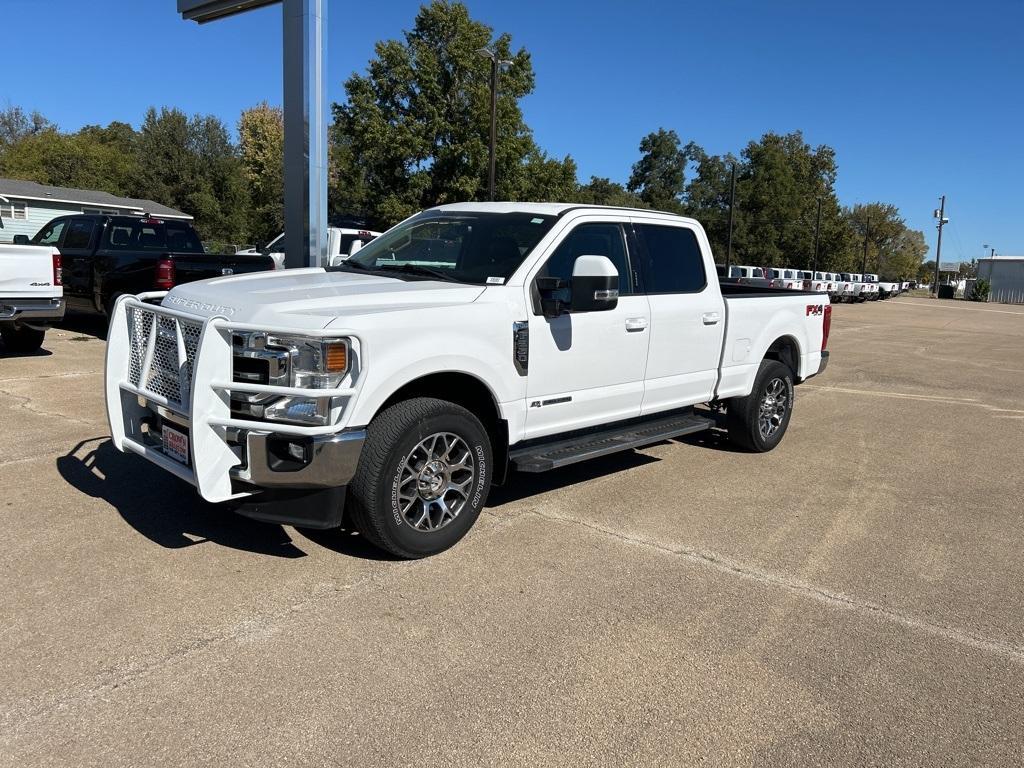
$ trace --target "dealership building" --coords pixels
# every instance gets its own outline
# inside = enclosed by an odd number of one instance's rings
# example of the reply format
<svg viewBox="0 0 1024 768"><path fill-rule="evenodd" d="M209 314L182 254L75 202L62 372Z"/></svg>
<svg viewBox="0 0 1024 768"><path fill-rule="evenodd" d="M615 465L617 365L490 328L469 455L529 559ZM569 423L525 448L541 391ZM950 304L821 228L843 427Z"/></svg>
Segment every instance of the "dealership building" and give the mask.
<svg viewBox="0 0 1024 768"><path fill-rule="evenodd" d="M977 267L977 276L990 282L991 288L991 300L997 302L1024 303L1024 256L1000 256L992 258L979 259Z"/></svg>
<svg viewBox="0 0 1024 768"><path fill-rule="evenodd" d="M150 214L165 218L191 221L193 217L185 213L152 201L115 196L106 192L43 185L30 181L0 178L0 219L4 227L0 230L0 242L11 242L14 236L21 234L32 237L47 223L56 217L70 214L93 213L116 215L135 215Z"/></svg>

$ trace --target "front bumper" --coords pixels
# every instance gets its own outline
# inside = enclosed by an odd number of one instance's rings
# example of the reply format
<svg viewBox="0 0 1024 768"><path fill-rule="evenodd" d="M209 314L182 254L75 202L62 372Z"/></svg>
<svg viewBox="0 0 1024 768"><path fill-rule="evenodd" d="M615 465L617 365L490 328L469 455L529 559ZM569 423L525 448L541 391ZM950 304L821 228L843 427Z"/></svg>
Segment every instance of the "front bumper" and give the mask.
<svg viewBox="0 0 1024 768"><path fill-rule="evenodd" d="M65 312L65 302L62 298L34 299L0 299L0 322L18 322L31 324L38 323L42 324L56 322L64 318Z"/></svg>
<svg viewBox="0 0 1024 768"><path fill-rule="evenodd" d="M247 432L246 437L247 468L231 472L238 479L261 488L315 489L346 486L355 474L366 433L366 429L354 429L335 434L308 437L294 436L281 436L266 432ZM294 447L298 449L301 459L288 452Z"/></svg>

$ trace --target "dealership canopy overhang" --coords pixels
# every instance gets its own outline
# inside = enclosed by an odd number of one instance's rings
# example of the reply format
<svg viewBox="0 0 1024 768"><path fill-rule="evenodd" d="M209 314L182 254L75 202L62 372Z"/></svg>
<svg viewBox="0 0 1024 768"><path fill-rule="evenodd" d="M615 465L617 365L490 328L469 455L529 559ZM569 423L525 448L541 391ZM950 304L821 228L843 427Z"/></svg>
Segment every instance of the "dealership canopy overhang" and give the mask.
<svg viewBox="0 0 1024 768"><path fill-rule="evenodd" d="M326 74L327 0L177 0L177 8L183 19L206 23L281 2L283 7L284 133L284 183L285 263L287 267L323 266L327 257L327 188L328 172Z"/></svg>

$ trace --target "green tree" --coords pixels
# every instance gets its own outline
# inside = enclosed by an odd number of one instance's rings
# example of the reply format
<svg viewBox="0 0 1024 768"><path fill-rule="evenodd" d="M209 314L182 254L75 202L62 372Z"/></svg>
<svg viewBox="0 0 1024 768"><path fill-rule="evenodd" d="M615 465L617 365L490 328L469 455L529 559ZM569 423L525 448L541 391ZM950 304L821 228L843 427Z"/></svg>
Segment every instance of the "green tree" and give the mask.
<svg viewBox="0 0 1024 768"><path fill-rule="evenodd" d="M283 185L283 153L284 135L282 110L265 102L242 113L238 126L240 159L250 196L248 212L248 235L258 243L265 243L282 231L284 194Z"/></svg>
<svg viewBox="0 0 1024 768"><path fill-rule="evenodd" d="M635 194L629 191L622 185L607 178L592 176L588 183L579 187L575 196L575 201L586 204L615 206L628 207L646 207L642 200Z"/></svg>
<svg viewBox="0 0 1024 768"><path fill-rule="evenodd" d="M382 226L392 223L424 207L455 201L481 199L486 195L490 117L490 61L478 53L488 46L501 58L512 62L500 77L497 112L496 192L499 199L509 200L563 193L568 176L576 171L570 159L554 160L539 151L525 122L518 102L534 89L534 75L529 54L523 48L513 51L511 37L472 19L463 3L436 0L420 8L412 27L401 39L378 42L365 75L355 74L346 81L347 101L334 105L335 124L332 133L332 212L363 213Z"/></svg>
<svg viewBox="0 0 1024 768"><path fill-rule="evenodd" d="M140 165L138 195L186 211L195 217L196 227L206 239L238 243L246 240L248 191L242 163L223 123L215 117L197 115L189 119L181 110L163 108L159 111L150 107L139 133L138 144Z"/></svg>
<svg viewBox="0 0 1024 768"><path fill-rule="evenodd" d="M123 123L111 123L108 127L88 126L73 134L64 134L51 127L38 132L26 134L6 148L0 155L0 175L30 180L49 185L102 190L117 195L130 195L134 188L138 171L134 129Z"/></svg>
<svg viewBox="0 0 1024 768"><path fill-rule="evenodd" d="M923 261L917 271L916 276L919 282L923 282L928 284L932 284L934 280L936 264L934 260Z"/></svg>
<svg viewBox="0 0 1024 768"><path fill-rule="evenodd" d="M36 111L27 114L21 106L9 105L0 111L0 153L6 147L26 137L38 134L46 130L55 129L55 126L40 113Z"/></svg>
<svg viewBox="0 0 1024 768"><path fill-rule="evenodd" d="M687 156L675 131L660 128L642 139L639 146L641 157L633 166L627 187L629 191L638 195L645 205L655 209L680 213L683 209L682 198L685 188L685 170L687 163Z"/></svg>
<svg viewBox="0 0 1024 768"><path fill-rule="evenodd" d="M908 229L898 210L894 205L877 202L855 205L845 213L850 230L853 234L848 254L848 260L856 271L862 271L866 253L866 272L879 274L883 279L897 279L910 275L916 275L927 249L922 232Z"/></svg>
<svg viewBox="0 0 1024 768"><path fill-rule="evenodd" d="M841 223L841 211L834 189L837 172L834 149L825 145L812 148L804 139L800 131L787 134L765 133L759 141L750 141L741 154L743 162L738 173L737 186L736 248L745 261L767 266L809 268L814 258L814 238L818 200L821 199L822 213L818 267L824 269L836 263L846 249L848 235Z"/></svg>

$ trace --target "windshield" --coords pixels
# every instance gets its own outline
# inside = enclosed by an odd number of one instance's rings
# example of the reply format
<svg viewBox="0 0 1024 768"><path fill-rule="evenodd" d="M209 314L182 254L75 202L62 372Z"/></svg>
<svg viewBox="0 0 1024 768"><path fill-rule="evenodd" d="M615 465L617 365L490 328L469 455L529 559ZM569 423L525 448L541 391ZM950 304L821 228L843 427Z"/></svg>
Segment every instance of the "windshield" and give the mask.
<svg viewBox="0 0 1024 768"><path fill-rule="evenodd" d="M475 284L503 284L515 271L556 221L556 217L517 212L507 213L477 212L442 212L433 211L420 214L375 239L342 264L331 269L360 269L384 272L395 271Z"/></svg>

